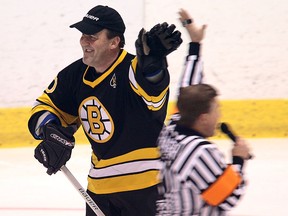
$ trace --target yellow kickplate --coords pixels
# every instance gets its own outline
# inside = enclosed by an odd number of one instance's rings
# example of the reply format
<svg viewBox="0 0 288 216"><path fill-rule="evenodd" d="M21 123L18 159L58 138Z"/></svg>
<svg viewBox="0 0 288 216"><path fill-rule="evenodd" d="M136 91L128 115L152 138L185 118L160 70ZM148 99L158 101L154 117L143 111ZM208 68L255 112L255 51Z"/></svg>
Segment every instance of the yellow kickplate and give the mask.
<svg viewBox="0 0 288 216"><path fill-rule="evenodd" d="M240 136L247 138L265 138L288 137L288 100L282 99L277 100L229 100L221 101L221 111L222 115L221 120L230 124L232 130ZM3 148L35 146L40 142L33 139L28 130L27 122L30 116L30 108L26 107L20 107L18 108L0 108L0 122L1 126L0 135L0 148ZM77 132L75 136L77 144L87 144L88 142L85 136L82 127ZM175 106L175 102L169 102L168 114L172 113ZM227 138L218 131L214 138Z"/></svg>

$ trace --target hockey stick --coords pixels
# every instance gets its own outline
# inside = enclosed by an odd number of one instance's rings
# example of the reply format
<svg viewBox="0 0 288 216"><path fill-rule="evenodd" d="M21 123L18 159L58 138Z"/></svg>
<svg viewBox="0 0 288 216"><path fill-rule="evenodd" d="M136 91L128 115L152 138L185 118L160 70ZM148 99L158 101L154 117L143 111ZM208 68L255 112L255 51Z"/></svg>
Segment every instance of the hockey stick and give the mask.
<svg viewBox="0 0 288 216"><path fill-rule="evenodd" d="M68 168L64 165L61 168L61 170L70 181L84 199L86 202L91 208L97 216L105 216L104 214L94 201L92 199L86 191L81 185L78 181L73 175Z"/></svg>

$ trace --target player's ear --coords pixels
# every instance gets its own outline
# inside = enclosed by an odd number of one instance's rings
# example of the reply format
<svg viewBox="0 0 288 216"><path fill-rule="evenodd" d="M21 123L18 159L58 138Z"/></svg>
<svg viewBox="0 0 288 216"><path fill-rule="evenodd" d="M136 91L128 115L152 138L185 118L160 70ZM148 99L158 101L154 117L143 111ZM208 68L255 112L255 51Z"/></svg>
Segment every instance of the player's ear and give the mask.
<svg viewBox="0 0 288 216"><path fill-rule="evenodd" d="M114 49L118 47L121 40L119 36L117 36L113 38L111 42L111 49Z"/></svg>

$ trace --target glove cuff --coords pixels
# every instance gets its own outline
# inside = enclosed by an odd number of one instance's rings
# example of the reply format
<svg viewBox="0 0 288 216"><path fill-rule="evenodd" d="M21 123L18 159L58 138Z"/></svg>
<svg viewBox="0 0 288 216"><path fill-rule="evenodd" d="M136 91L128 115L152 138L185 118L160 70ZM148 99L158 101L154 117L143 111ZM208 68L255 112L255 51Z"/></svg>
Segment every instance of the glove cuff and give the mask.
<svg viewBox="0 0 288 216"><path fill-rule="evenodd" d="M71 149L73 149L75 144L75 139L73 136L73 129L68 127L67 128L60 126L59 126L52 124L48 124L43 127L44 136L45 139L50 141L54 143L57 143L64 146L65 147Z"/></svg>

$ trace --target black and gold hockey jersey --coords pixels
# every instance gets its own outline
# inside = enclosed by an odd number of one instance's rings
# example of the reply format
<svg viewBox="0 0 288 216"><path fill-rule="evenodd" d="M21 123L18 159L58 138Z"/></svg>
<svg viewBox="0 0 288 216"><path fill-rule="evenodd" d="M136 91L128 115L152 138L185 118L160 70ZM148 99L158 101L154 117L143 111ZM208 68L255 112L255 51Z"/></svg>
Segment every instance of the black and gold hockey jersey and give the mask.
<svg viewBox="0 0 288 216"><path fill-rule="evenodd" d="M99 194L111 193L145 188L158 184L157 176L161 165L159 161L159 153L156 145L156 141L165 120L169 93L169 74L165 73L163 80L156 84L150 83L143 75L143 73L137 72L137 58L123 49L117 60L103 73L97 74L95 69L84 64L81 59L73 63L61 71L45 91L37 100L36 104L32 110L32 118L38 117L41 112L48 111L56 115L60 120L63 126L75 124L82 125L86 135L92 146L93 151L91 160L92 164L88 179L88 189L93 192Z"/></svg>

